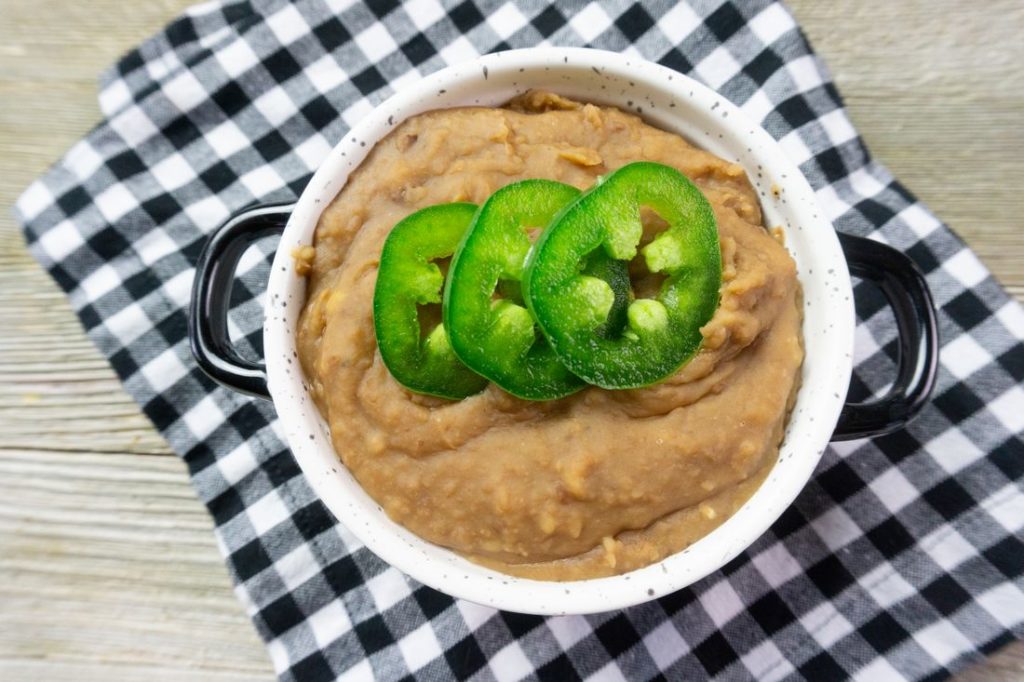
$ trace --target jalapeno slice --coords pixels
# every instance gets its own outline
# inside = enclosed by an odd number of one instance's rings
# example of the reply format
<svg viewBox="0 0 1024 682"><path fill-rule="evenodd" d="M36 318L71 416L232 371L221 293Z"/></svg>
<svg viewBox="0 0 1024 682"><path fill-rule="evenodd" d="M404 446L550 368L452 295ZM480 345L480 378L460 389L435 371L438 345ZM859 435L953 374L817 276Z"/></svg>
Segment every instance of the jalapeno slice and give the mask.
<svg viewBox="0 0 1024 682"><path fill-rule="evenodd" d="M427 331L419 318L426 313L418 306L440 304L445 277L437 262L450 257L472 221L478 207L468 203L453 203L427 207L405 218L392 229L383 246L374 293L373 312L376 337L381 356L390 373L398 382L411 391L456 400L478 393L488 384L487 380L466 367L453 352L443 324L439 322Z"/></svg>
<svg viewBox="0 0 1024 682"><path fill-rule="evenodd" d="M543 400L560 398L580 390L585 384L564 366L541 333L522 298L520 283L526 258L531 248L528 230L544 228L559 211L579 196L579 190L558 182L543 180L526 180L508 185L494 193L481 207L452 260L443 300L443 317L454 351L465 364L511 394L525 399ZM600 257L590 267L601 270L600 277L613 281L622 293L619 307L623 309L627 290L621 287L621 279L629 280L623 266ZM595 320L595 325L608 323L616 300L612 285L604 284L607 301L603 316Z"/></svg>
<svg viewBox="0 0 1024 682"><path fill-rule="evenodd" d="M671 375L697 352L702 339L700 328L710 320L718 305L721 279L721 260L717 223L708 201L694 184L677 170L657 163L637 162L619 168L568 206L541 234L526 265L523 281L524 298L553 350L571 371L588 382L609 389L635 388L650 385ZM668 228L640 250L649 271L667 276L654 298L639 298L628 304L624 329L611 335L596 322L612 293L606 282L583 273L580 266L597 252L626 263L635 256L643 234L640 206L650 207L668 223Z"/></svg>

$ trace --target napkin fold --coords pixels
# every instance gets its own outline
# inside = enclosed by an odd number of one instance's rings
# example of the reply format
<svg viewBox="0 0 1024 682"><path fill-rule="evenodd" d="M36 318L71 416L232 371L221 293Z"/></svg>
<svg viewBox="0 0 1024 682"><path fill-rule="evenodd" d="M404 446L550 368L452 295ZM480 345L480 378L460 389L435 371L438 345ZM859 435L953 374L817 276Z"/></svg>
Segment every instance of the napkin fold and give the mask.
<svg viewBox="0 0 1024 682"><path fill-rule="evenodd" d="M348 0L209 2L192 8L101 76L102 122L25 192L15 207L32 252L67 293L85 328L154 424L187 463L196 490L215 520L217 538L241 598L283 680L324 680L338 677L522 679L693 679L887 678L939 679L1024 634L1024 389L1024 313L962 242L871 157L846 115L839 94L786 8L777 2L562 2L470 0L354 3ZM810 181L836 229L888 242L914 259L926 273L938 307L943 352L935 398L907 429L885 437L832 445L803 493L768 533L726 567L689 588L639 607L592 616L547 618L504 613L448 597L409 579L371 554L318 502L287 449L272 406L219 388L197 369L187 348L186 312L195 261L207 235L232 213L254 202L295 198L334 143L381 99L425 74L484 52L540 45L590 45L654 60L699 79L732 100L776 137ZM896 340L891 317L878 294L857 284L856 368L850 395L861 398L883 389L893 376ZM260 355L263 291L272 243L243 261L230 325L244 353Z"/></svg>

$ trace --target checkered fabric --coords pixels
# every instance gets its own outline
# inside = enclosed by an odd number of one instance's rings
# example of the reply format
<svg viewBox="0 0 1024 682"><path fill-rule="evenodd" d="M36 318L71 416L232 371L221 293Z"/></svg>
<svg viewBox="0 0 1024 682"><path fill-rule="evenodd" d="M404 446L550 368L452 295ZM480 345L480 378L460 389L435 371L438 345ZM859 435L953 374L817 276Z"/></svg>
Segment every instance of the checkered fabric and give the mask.
<svg viewBox="0 0 1024 682"><path fill-rule="evenodd" d="M839 94L785 7L775 2L602 2L549 5L532 0L481 0L354 3L348 0L254 1L198 5L124 58L101 78L102 123L24 193L16 207L33 253L68 294L84 326L143 409L188 465L197 491L215 519L217 537L243 601L282 679L399 678L682 679L890 678L939 679L1024 634L1024 342L1024 309L1012 301L970 250L870 156L843 109ZM425 73L484 52L545 44L589 45L648 58L696 77L727 96L772 133L809 179L837 229L887 242L912 257L926 273L939 309L941 368L933 401L909 428L889 436L831 446L805 491L767 534L723 569L688 589L635 608L588 617L545 618L505 613L456 600L415 583L371 554L319 504L284 443L272 405L218 388L194 366L186 339L186 308L195 263L206 236L232 213L255 202L295 199L332 145L375 104ZM883 391L893 372L897 346L891 317L877 291L857 286L855 399ZM259 355L264 282L271 243L243 261L230 327L244 353Z"/></svg>

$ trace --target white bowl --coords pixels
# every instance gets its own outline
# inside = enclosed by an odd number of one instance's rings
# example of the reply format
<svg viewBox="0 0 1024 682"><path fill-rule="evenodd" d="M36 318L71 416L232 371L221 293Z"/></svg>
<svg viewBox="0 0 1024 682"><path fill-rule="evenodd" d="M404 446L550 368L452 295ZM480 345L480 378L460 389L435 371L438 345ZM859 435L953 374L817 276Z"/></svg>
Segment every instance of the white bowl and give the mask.
<svg viewBox="0 0 1024 682"><path fill-rule="evenodd" d="M847 264L835 234L805 178L772 137L726 99L692 79L653 63L590 49L542 48L496 53L444 69L408 86L373 110L339 142L309 183L294 209L274 259L268 290L264 339L269 388L292 451L312 487L338 520L382 559L417 580L450 595L502 609L533 614L585 614L630 606L679 590L723 566L762 535L799 494L825 450L842 409L850 377L855 313ZM468 105L496 106L531 88L544 88L572 98L639 111L648 122L744 167L761 196L766 225L783 225L787 247L796 262L805 300L803 335L806 347L802 383L777 461L763 485L734 516L688 548L653 565L619 576L562 583L515 578L474 564L455 553L425 541L389 519L340 462L332 446L327 427L303 384L303 377L285 360L294 356L296 320L305 298L305 279L295 274L292 249L311 243L320 213L344 186L349 173L361 163L373 145L404 119L429 110Z"/></svg>

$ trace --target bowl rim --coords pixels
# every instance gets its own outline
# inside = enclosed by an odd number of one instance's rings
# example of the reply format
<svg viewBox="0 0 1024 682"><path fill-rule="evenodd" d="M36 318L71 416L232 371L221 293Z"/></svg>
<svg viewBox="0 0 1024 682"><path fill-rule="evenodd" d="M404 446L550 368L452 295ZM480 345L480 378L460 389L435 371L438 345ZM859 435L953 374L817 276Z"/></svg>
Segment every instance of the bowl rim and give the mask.
<svg viewBox="0 0 1024 682"><path fill-rule="evenodd" d="M381 559L421 583L458 598L511 611L544 615L586 614L627 607L674 592L721 568L760 537L791 503L805 485L827 445L842 408L852 368L854 325L852 290L846 262L832 226L804 175L786 156L779 143L727 99L690 77L640 58L588 48L529 48L489 54L450 66L403 87L372 110L340 140L315 173L296 204L275 255L267 290L264 338L270 391L288 444L312 488L351 537L342 536L353 549L361 542ZM564 582L516 578L472 564L455 553L422 540L390 520L381 521L382 509L364 491L345 488L348 475L327 436L322 418L307 394L298 364L292 365L296 321L304 300L305 280L294 273L292 249L309 243L320 215L375 144L404 119L423 111L466 105L472 101L487 104L508 99L507 80L518 75L542 72L554 73L592 70L618 82L625 79L640 92L656 93L686 104L680 110L695 116L714 116L727 130L745 134L751 160L782 185L797 223L786 228L815 233L810 247L827 259L836 293L828 295L828 316L827 357L818 362L822 387L807 406L815 415L801 422L801 443L805 445L785 478L772 477L779 468L778 460L755 494L722 525L684 550L648 566L610 577ZM806 396L808 360L804 358L804 381L798 392L798 404ZM771 480L774 487L770 505L758 497ZM797 409L789 418L783 448L791 440ZM663 116L679 118L677 113L647 111L646 120ZM693 142L714 152L714 139ZM798 274L806 290L805 272ZM802 332L807 346L806 320Z"/></svg>

